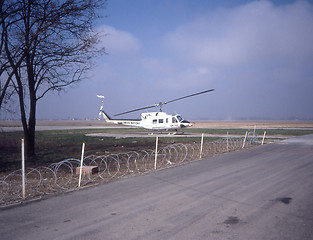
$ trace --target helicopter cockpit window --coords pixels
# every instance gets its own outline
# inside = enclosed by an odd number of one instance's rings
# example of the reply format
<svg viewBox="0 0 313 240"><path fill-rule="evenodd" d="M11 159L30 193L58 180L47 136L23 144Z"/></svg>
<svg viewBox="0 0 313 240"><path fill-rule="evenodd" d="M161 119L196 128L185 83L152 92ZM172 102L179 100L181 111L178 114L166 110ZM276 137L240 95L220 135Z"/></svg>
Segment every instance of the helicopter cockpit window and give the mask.
<svg viewBox="0 0 313 240"><path fill-rule="evenodd" d="M172 123L177 123L177 119L174 117L172 117Z"/></svg>
<svg viewBox="0 0 313 240"><path fill-rule="evenodd" d="M182 117L178 115L177 118L179 122L183 121L183 118Z"/></svg>

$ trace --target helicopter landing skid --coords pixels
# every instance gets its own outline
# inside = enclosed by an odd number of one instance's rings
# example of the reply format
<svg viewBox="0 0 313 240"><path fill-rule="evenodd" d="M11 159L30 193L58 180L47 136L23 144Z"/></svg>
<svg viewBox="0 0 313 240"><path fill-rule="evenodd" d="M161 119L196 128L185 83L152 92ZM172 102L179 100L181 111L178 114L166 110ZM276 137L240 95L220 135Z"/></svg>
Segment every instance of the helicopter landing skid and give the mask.
<svg viewBox="0 0 313 240"><path fill-rule="evenodd" d="M152 132L147 134L152 136L154 135L157 134L165 134L169 136L174 135L183 135L186 133L182 132L175 131L173 132L162 132L154 133Z"/></svg>
<svg viewBox="0 0 313 240"><path fill-rule="evenodd" d="M184 132L180 132L176 131L177 132L168 133L168 135L184 135Z"/></svg>

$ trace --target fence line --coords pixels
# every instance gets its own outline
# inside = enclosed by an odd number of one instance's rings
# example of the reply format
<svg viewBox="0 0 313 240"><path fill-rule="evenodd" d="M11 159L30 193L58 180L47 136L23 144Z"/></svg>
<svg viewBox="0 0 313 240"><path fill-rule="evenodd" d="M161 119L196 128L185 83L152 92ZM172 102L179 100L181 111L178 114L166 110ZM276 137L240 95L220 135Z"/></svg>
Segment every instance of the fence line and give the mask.
<svg viewBox="0 0 313 240"><path fill-rule="evenodd" d="M85 186L110 181L130 175L133 175L179 165L188 162L199 160L199 156L206 158L223 153L242 149L244 138L233 138L227 137L227 138L212 142L204 142L200 145L199 143L177 143L166 146L157 150L147 150L131 151L127 153L123 153L97 156L97 155L84 156L83 161L79 159L71 158L52 164L47 167L43 166L35 168L25 168L25 196L23 195L22 186L22 169L16 170L0 179L0 204L2 206L22 201L41 197L45 195L72 190L78 189L78 186ZM257 143L254 137L246 138L245 147L251 146L251 144ZM89 166L93 167L93 171L83 171L80 179L78 174L82 169L82 168ZM81 161L84 165L81 167Z"/></svg>

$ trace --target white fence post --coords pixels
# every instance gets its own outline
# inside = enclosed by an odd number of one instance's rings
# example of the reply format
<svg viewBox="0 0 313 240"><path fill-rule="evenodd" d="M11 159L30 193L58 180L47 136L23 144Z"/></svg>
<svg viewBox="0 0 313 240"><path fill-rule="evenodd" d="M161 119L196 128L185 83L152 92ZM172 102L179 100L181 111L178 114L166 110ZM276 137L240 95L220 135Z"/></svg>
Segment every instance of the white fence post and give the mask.
<svg viewBox="0 0 313 240"><path fill-rule="evenodd" d="M156 136L156 142L155 153L155 157L154 168L156 171L157 167L157 161L158 147L158 136Z"/></svg>
<svg viewBox="0 0 313 240"><path fill-rule="evenodd" d="M227 130L227 153L229 150L229 135Z"/></svg>
<svg viewBox="0 0 313 240"><path fill-rule="evenodd" d="M248 131L246 131L245 138L244 139L242 148L246 147L245 146L246 139L247 137Z"/></svg>
<svg viewBox="0 0 313 240"><path fill-rule="evenodd" d="M266 132L265 130L264 133L261 145L265 144L264 143Z"/></svg>
<svg viewBox="0 0 313 240"><path fill-rule="evenodd" d="M202 132L201 142L200 151L200 160L202 157L203 145L203 141L204 135Z"/></svg>
<svg viewBox="0 0 313 240"><path fill-rule="evenodd" d="M22 153L22 196L24 200L25 198L26 193L25 188L25 148L24 139L21 139L22 151L21 155Z"/></svg>
<svg viewBox="0 0 313 240"><path fill-rule="evenodd" d="M254 133L253 137L255 140L256 132L256 125L254 125Z"/></svg>
<svg viewBox="0 0 313 240"><path fill-rule="evenodd" d="M84 153L85 147L85 143L82 144L82 149L81 160L80 167L79 180L78 187L82 186L81 185L82 172L83 166Z"/></svg>

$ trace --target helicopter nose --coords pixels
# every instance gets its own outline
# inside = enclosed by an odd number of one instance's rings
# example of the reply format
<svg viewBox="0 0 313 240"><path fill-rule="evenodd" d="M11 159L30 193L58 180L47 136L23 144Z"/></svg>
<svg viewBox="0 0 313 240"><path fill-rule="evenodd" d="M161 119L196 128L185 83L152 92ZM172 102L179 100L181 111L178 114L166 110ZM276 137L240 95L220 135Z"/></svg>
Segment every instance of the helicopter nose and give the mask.
<svg viewBox="0 0 313 240"><path fill-rule="evenodd" d="M193 124L185 120L183 122L182 120L180 127L183 128L187 127L191 127Z"/></svg>

